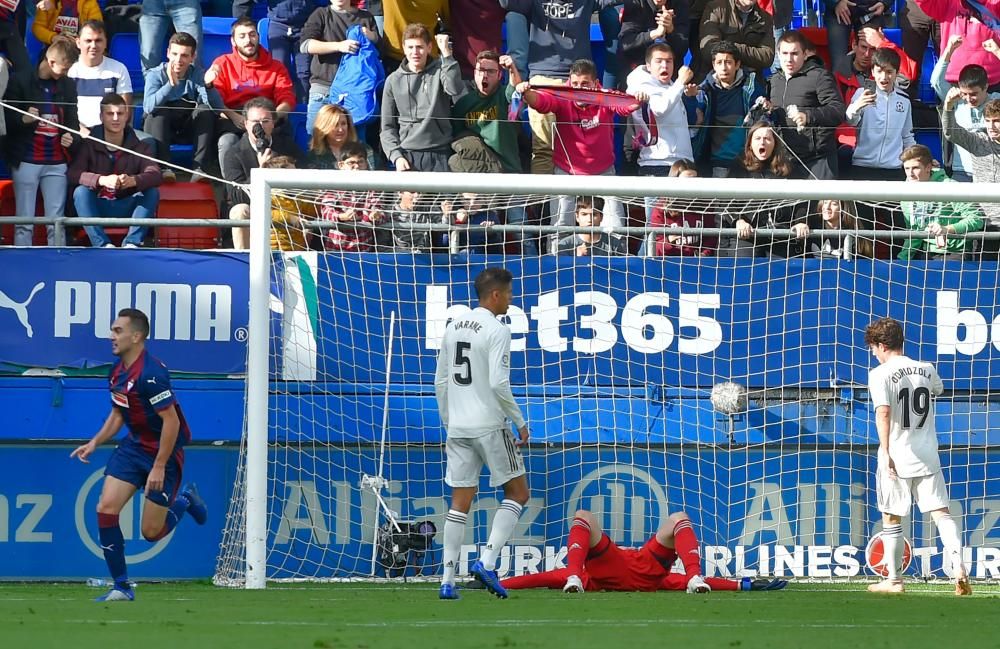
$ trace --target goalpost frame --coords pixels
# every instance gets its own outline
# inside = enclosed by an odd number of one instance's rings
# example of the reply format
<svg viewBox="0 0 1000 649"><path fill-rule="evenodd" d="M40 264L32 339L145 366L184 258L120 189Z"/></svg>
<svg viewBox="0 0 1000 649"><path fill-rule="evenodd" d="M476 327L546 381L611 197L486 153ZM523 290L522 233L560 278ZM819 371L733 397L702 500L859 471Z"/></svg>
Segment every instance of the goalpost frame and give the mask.
<svg viewBox="0 0 1000 649"><path fill-rule="evenodd" d="M269 416L270 276L270 206L272 189L292 189L444 193L471 191L479 193L563 195L602 195L630 197L657 195L678 198L736 199L900 201L911 200L970 202L1000 202L1000 188L990 184L946 183L923 183L880 181L854 182L835 180L783 180L593 176L501 174L473 174L379 171L347 172L324 170L257 169L252 169L250 182L249 327L247 366L246 453L246 589L260 589L266 587L267 527L267 467Z"/></svg>

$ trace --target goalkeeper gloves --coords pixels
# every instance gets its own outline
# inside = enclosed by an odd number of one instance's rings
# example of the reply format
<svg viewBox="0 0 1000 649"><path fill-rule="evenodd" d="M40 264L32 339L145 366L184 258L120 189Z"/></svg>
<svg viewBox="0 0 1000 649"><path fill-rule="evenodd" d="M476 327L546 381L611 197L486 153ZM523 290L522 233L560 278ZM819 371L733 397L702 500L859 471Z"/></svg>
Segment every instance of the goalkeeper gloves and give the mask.
<svg viewBox="0 0 1000 649"><path fill-rule="evenodd" d="M777 578L769 580L765 578L759 578L755 579L748 577L741 578L740 590L745 591L774 591L784 589L788 584L787 580Z"/></svg>

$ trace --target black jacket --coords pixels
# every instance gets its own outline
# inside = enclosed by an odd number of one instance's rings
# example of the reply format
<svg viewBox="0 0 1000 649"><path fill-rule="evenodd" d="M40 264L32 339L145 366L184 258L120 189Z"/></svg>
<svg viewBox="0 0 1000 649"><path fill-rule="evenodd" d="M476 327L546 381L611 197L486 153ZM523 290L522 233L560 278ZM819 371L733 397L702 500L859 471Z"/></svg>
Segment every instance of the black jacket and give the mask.
<svg viewBox="0 0 1000 649"><path fill-rule="evenodd" d="M781 137L792 151L804 161L822 158L836 151L835 128L845 120L846 106L837 86L834 76L824 67L820 57L812 56L807 59L802 68L787 80L783 69L771 77L770 99L775 107L774 118L777 125L781 127ZM787 120L786 107L794 104L798 110L808 115L807 126L799 133L794 124Z"/></svg>
<svg viewBox="0 0 1000 649"><path fill-rule="evenodd" d="M808 201L793 202L789 201L748 200L744 201L732 201L727 206L722 227L733 227L738 218L747 222L755 229L790 229L794 224L807 223ZM755 250L755 256L766 256L793 257L803 254L803 244L801 240L779 237L767 237L756 234L753 243ZM784 179L765 169L750 172L746 170L739 159L731 169L729 178L772 179ZM794 164L792 177L798 176L798 170Z"/></svg>
<svg viewBox="0 0 1000 649"><path fill-rule="evenodd" d="M28 124L24 123L22 114L9 110L5 110L5 116L8 133L6 148L6 158L11 167L17 167L26 157L36 130L41 123L35 122ZM74 130L79 130L76 86L73 80L66 76L56 81L52 101L60 115L60 123ZM36 73L28 86L11 81L5 100L25 111L32 106L37 107L44 101ZM73 149L79 142L79 138L74 135Z"/></svg>
<svg viewBox="0 0 1000 649"><path fill-rule="evenodd" d="M250 184L250 170L259 167L257 155L250 142L248 134L244 134L238 142L227 151L225 168L231 171L230 177L225 179L240 184ZM297 164L301 164L304 160L305 155L292 138L275 133L272 136L272 144L271 149L274 157L281 156L289 156L295 159ZM245 203L249 202L246 194L240 189L228 185L227 194L228 200L233 204Z"/></svg>
<svg viewBox="0 0 1000 649"><path fill-rule="evenodd" d="M645 51L653 42L649 37L649 33L655 26L655 18L659 11L653 0L625 0L620 33L621 55L626 64L625 73L620 76L626 77L628 71L645 63ZM665 6L674 11L674 31L663 38L673 51L675 59L675 67L679 68L688 50L690 13L689 0L668 0Z"/></svg>

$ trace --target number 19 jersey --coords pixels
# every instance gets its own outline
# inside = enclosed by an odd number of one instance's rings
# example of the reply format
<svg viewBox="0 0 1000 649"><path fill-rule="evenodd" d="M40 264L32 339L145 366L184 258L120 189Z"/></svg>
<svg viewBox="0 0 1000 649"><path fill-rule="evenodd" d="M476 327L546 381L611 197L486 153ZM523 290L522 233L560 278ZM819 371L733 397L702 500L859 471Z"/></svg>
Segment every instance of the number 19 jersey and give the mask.
<svg viewBox="0 0 1000 649"><path fill-rule="evenodd" d="M934 417L934 397L943 393L943 384L933 364L914 360L902 355L894 355L869 373L869 389L875 409L887 405L890 409L889 454L894 462L897 474L901 479L931 475L941 470Z"/></svg>
<svg viewBox="0 0 1000 649"><path fill-rule="evenodd" d="M497 320L493 313L481 306L464 315L456 318L448 324L438 355L435 388L440 415L450 437L477 437L504 428L506 419L510 418L518 429L524 425L524 419L511 391L509 378L510 366L510 333L508 328Z"/></svg>

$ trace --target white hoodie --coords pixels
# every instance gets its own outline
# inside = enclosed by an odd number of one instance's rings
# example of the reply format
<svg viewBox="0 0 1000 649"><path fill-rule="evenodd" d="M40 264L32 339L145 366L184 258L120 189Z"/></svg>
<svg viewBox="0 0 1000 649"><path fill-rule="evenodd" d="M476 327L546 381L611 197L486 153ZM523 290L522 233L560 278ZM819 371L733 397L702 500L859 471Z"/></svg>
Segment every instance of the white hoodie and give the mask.
<svg viewBox="0 0 1000 649"><path fill-rule="evenodd" d="M627 76L627 93L634 94L641 91L649 95L649 111L654 115L658 130L658 141L652 146L645 146L640 149L638 164L642 166L660 166L671 165L680 160L694 160L686 110L683 101L685 87L681 83L662 84L650 74L644 66L639 66ZM643 119L641 109L632 113L632 119L636 126L637 132L648 136L648 129Z"/></svg>
<svg viewBox="0 0 1000 649"><path fill-rule="evenodd" d="M855 92L847 109L846 115L848 123L857 127L857 142L853 157L853 164L860 167L882 169L901 169L900 155L905 148L915 144L912 127L912 114L910 100L904 92L896 88L888 93L876 87L876 104L862 108L857 105L865 89L860 87Z"/></svg>

